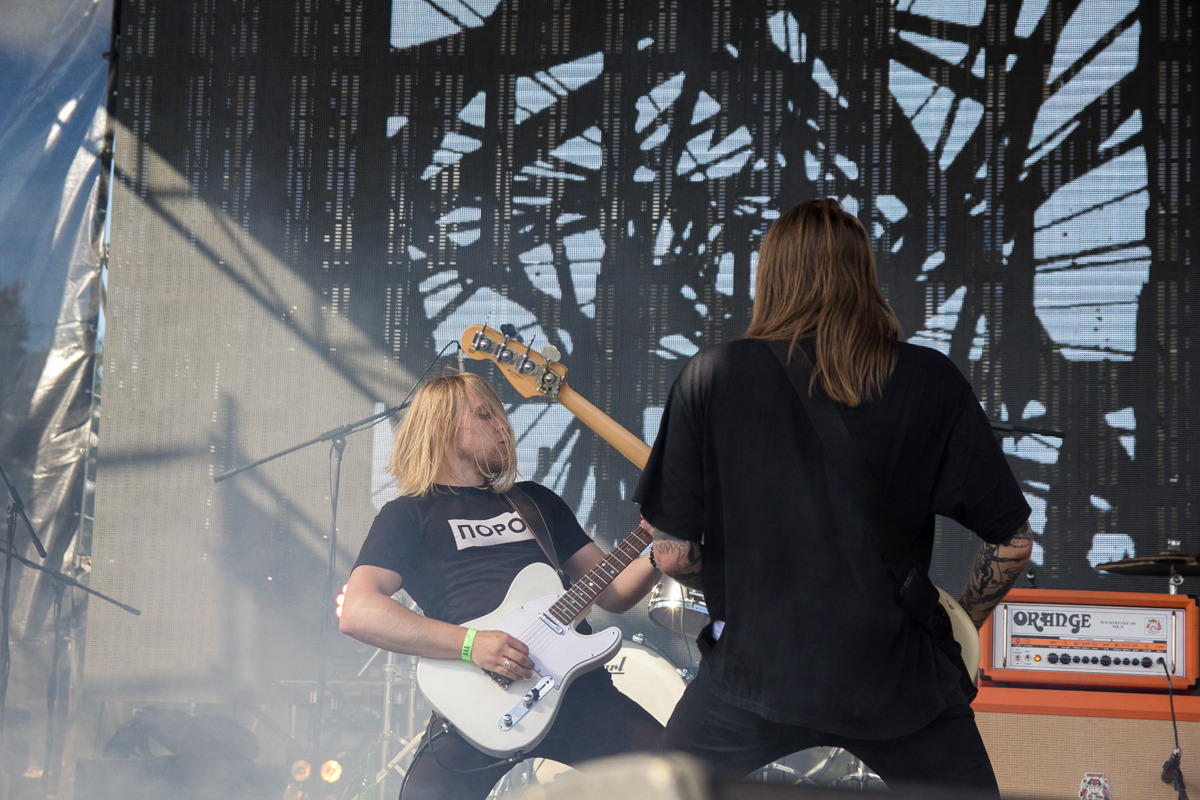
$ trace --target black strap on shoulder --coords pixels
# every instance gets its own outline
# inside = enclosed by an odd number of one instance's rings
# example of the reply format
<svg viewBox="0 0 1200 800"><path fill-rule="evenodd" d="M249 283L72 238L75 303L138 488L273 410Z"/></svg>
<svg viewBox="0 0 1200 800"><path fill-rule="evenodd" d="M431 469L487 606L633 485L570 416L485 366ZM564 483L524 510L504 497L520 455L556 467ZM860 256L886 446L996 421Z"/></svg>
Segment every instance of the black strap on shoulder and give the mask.
<svg viewBox="0 0 1200 800"><path fill-rule="evenodd" d="M514 484L504 496L509 503L528 528L558 574L565 587L569 583L557 558L553 542L548 528L540 509L524 490Z"/></svg>
<svg viewBox="0 0 1200 800"><path fill-rule="evenodd" d="M924 569L917 564L899 536L884 534L897 530L879 486L834 404L818 381L809 392L813 366L802 346L794 347L794 360L788 360L789 344L783 341L763 341L771 350L788 376L818 434L827 455L855 499L855 507L898 584L897 597L901 605L920 626L931 631L939 631L945 618L940 609L937 590Z"/></svg>

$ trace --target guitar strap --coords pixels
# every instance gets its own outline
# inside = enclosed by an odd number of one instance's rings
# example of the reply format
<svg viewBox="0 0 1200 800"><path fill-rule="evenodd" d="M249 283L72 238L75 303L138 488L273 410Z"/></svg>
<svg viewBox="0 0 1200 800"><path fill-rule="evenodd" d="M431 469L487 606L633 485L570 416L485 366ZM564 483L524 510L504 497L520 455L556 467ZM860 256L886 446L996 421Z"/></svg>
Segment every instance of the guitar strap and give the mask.
<svg viewBox="0 0 1200 800"><path fill-rule="evenodd" d="M538 506L523 490L514 485L504 496L517 514L528 528L555 570L565 588L570 584L556 556L553 542L548 527ZM531 520L536 520L538 525L531 524Z"/></svg>
<svg viewBox="0 0 1200 800"><path fill-rule="evenodd" d="M856 509L897 583L896 596L898 603L919 626L930 633L949 655L956 656L955 663L961 663L961 651L953 636L950 620L940 603L938 591L926 571L915 560L898 535L886 536L886 532L897 530L880 488L833 402L818 381L809 392L813 366L803 347L798 344L793 351L797 357L789 362L787 341L764 341L784 369L812 422L827 455L854 498ZM976 693L973 682L968 679L963 685L964 691L969 687L968 700Z"/></svg>

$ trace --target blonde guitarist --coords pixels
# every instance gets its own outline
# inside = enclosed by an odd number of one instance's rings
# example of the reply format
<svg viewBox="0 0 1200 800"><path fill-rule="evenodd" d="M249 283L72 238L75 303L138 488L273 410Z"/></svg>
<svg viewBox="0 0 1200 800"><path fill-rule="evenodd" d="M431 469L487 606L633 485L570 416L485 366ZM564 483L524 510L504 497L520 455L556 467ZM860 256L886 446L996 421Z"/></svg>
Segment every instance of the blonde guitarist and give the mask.
<svg viewBox="0 0 1200 800"><path fill-rule="evenodd" d="M531 482L517 482L513 433L495 391L481 378L465 373L431 379L420 388L397 432L390 467L402 495L384 507L373 524L348 581L340 624L341 631L373 646L421 657L421 668L439 665L452 683L440 694L451 707L483 708L497 696L502 707L489 715L481 729L496 733L500 717L510 716L510 723L492 752L484 752L436 716L406 776L401 800L484 798L512 764L526 757L543 757L571 765L608 755L657 748L663 727L648 713L615 689L606 670L596 668L620 646L620 633L614 628L593 635L577 611L594 602L613 613L625 612L646 594L662 576L641 553L650 535L639 528L607 557L580 527L567 504L550 490ZM550 601L565 590L553 564L577 584L569 599L580 604L564 611ZM391 597L403 587L425 613L418 615ZM521 698L537 691L526 718L513 720ZM533 730L542 719L551 722L544 730Z"/></svg>
<svg viewBox="0 0 1200 800"><path fill-rule="evenodd" d="M898 322L879 289L870 239L862 224L833 199L804 202L781 215L768 231L760 248L751 323L745 337L702 350L686 364L667 397L656 441L634 499L656 531L652 554L666 573L703 591L713 622L698 638L703 662L668 723L663 747L689 752L723 771L744 774L788 754L814 746L842 746L861 759L893 789L917 789L916 784L952 784L968 796L999 796L995 776L971 711L961 658L911 611L854 494L831 458L802 391L826 396L879 489L893 524L883 530L917 566L922 578L930 563L936 514L955 519L984 540L960 602L977 627L1023 571L1032 549L1028 506L970 386L951 361L937 351L901 342ZM807 357L811 379L798 390L769 342L783 343L783 359ZM925 619L938 607L931 583Z"/></svg>

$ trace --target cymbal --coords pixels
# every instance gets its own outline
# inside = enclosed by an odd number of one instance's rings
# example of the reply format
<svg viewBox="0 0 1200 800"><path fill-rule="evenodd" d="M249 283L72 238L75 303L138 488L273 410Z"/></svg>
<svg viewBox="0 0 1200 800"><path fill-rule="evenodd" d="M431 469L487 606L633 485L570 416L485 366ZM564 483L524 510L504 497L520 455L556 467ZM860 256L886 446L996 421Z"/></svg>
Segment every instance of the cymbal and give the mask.
<svg viewBox="0 0 1200 800"><path fill-rule="evenodd" d="M1138 557L1134 557L1098 564L1095 569L1111 573L1123 575L1166 576L1173 574L1185 576L1200 576L1200 561L1196 556L1177 552L1168 552Z"/></svg>

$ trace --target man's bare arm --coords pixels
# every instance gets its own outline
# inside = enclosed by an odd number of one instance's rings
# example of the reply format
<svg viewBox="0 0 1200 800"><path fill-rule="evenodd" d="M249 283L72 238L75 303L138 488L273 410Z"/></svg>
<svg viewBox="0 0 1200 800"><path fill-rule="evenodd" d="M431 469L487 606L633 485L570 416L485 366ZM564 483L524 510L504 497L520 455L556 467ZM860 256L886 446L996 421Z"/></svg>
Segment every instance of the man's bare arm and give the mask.
<svg viewBox="0 0 1200 800"><path fill-rule="evenodd" d="M1029 523L1025 522L1008 540L997 544L983 542L975 557L967 583L960 598L960 602L977 628L981 627L992 611L1026 568L1032 553L1032 533Z"/></svg>
<svg viewBox="0 0 1200 800"><path fill-rule="evenodd" d="M661 571L688 588L701 590L701 551L699 543L681 539L654 528L652 550L655 563Z"/></svg>
<svg viewBox="0 0 1200 800"><path fill-rule="evenodd" d="M652 567L647 558L638 558L621 571L601 593L597 598L596 605L608 612L619 614L629 610L639 601L657 584L661 577L661 573ZM595 543L586 545L569 558L563 565L564 569L573 580L579 580L605 557L605 553Z"/></svg>
<svg viewBox="0 0 1200 800"><path fill-rule="evenodd" d="M464 627L444 622L415 613L391 597L402 585L401 576L393 571L369 565L358 565L351 573L347 583L342 613L338 624L341 632L367 644L394 652L430 657L460 659L468 630ZM528 646L509 634L496 630L478 630L470 650L471 661L483 669L522 679L530 677L535 664L528 655Z"/></svg>

